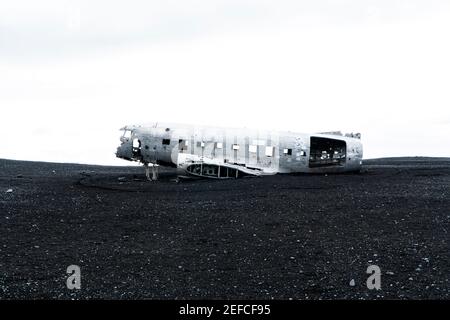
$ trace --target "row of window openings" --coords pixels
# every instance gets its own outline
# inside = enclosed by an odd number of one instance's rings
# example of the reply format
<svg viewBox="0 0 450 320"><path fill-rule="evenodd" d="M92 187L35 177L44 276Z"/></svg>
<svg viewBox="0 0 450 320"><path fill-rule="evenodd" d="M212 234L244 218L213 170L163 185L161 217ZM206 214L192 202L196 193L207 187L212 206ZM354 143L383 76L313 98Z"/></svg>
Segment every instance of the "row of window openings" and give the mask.
<svg viewBox="0 0 450 320"><path fill-rule="evenodd" d="M187 147L190 141L179 139L180 150L187 150ZM265 155L268 156L273 156L274 154L274 147L272 146L266 146L265 149ZM249 152L253 153L257 153L257 145L250 145L249 148ZM283 150L283 154L288 155L292 155L292 149L290 148L284 148ZM214 146L218 149L222 149L224 144L220 142L216 142ZM163 139L162 142L163 145L170 145L170 139ZM237 144L232 144L232 150L239 150L240 148L241 147ZM205 142L198 141L197 143L197 147L205 147ZM136 138L134 142L133 140L133 147L135 143L140 145L139 139L138 141ZM300 155L304 156L306 155L305 151L301 151ZM146 149L148 149L148 146L146 146Z"/></svg>
<svg viewBox="0 0 450 320"><path fill-rule="evenodd" d="M180 149L181 150L187 150L187 146L189 145L189 141L180 139L179 141ZM272 146L266 146L265 149L265 155L268 156L273 156L274 154L274 147ZM249 152L253 153L257 153L257 150L258 146L256 145L249 145ZM283 154L288 155L292 155L292 149L290 148L284 148L283 150ZM215 144L215 148L218 149L222 149L224 144L220 142L216 142ZM231 145L232 150L238 150L240 149L240 145L236 144L232 144L232 147ZM197 143L197 147L205 147L205 142L199 141ZM168 139L164 139L162 144L170 144L170 140ZM304 156L307 154L303 151L301 151L301 155ZM168 140L168 143L164 143L164 140Z"/></svg>

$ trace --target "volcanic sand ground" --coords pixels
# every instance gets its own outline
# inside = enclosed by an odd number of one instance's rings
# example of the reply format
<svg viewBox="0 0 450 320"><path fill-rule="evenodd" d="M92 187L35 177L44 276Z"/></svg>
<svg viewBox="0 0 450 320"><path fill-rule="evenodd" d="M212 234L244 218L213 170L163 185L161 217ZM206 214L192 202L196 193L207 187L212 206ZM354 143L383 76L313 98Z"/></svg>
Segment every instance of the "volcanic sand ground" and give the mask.
<svg viewBox="0 0 450 320"><path fill-rule="evenodd" d="M222 181L201 180L174 182L174 171L162 169L160 182L144 182L143 169L138 167L109 167L0 160L0 298L69 298L232 299L354 299L391 298L450 299L450 158L391 158L365 161L362 173L331 175L283 175ZM81 290L67 290L67 267L74 264L81 267ZM366 285L368 265L378 265L381 270L381 290L369 290Z"/></svg>

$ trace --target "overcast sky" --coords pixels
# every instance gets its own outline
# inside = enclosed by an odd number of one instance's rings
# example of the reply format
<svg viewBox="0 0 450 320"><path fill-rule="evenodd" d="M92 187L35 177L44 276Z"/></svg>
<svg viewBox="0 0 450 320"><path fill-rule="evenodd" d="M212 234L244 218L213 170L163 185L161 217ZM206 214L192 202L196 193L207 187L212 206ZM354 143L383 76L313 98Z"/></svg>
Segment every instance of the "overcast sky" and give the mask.
<svg viewBox="0 0 450 320"><path fill-rule="evenodd" d="M0 1L0 124L4 133L0 143L0 158L105 164L129 164L114 155L119 139L119 128L126 124L163 121L310 132L340 130L344 132L361 132L366 158L389 156L450 156L450 2L423 0L345 0L337 1L229 0L93 1L45 0L35 1Z"/></svg>

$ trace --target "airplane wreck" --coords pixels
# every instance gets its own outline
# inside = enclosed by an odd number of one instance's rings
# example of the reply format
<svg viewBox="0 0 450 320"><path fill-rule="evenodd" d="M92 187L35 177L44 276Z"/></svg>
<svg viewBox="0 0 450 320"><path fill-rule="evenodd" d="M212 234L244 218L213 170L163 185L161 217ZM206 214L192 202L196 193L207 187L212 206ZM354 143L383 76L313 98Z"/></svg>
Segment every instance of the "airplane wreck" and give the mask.
<svg viewBox="0 0 450 320"><path fill-rule="evenodd" d="M116 157L127 160L141 162L145 167L146 175L149 180L157 180L158 174L158 166L167 166L177 168L179 176L220 179L240 178L246 176L252 176L271 175L279 173L324 173L355 172L360 171L362 164L363 150L360 134L343 134L339 132L328 132L313 134L230 128L223 128L164 123L156 123L146 126L126 126L122 128L121 145L117 148Z"/></svg>

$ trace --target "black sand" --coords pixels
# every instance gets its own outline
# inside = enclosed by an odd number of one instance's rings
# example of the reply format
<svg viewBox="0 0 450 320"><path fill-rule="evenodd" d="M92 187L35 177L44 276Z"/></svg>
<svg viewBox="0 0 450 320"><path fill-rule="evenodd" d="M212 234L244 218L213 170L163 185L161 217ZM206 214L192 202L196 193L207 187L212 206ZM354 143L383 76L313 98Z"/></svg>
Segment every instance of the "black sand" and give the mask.
<svg viewBox="0 0 450 320"><path fill-rule="evenodd" d="M362 299L385 298L450 299L450 158L391 158L365 161L362 174L318 175L285 175L224 181L205 180L173 182L173 171L162 172L160 182L144 182L142 168L75 165L0 160L0 298L86 298L215 299L219 298L282 299ZM81 266L82 290L69 291L66 286L66 267L72 264ZM366 268L374 263L382 270L382 290L368 290L366 286Z"/></svg>

